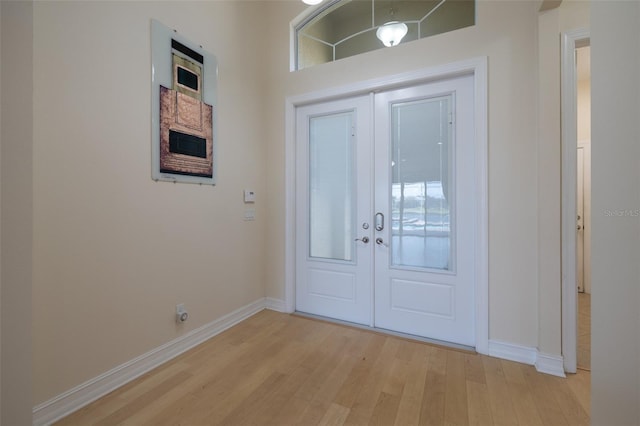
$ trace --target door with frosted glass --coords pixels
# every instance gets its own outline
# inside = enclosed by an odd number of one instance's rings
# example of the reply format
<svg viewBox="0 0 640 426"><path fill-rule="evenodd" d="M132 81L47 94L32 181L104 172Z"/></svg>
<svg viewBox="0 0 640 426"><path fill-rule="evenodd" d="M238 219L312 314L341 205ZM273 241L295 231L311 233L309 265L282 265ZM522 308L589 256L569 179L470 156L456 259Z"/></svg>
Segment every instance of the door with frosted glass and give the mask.
<svg viewBox="0 0 640 426"><path fill-rule="evenodd" d="M361 324L372 325L372 248L370 220L372 187L371 178L371 105L368 96L299 107L296 113L296 309L302 312L334 318Z"/></svg>
<svg viewBox="0 0 640 426"><path fill-rule="evenodd" d="M375 101L375 131L376 143L375 166L375 327L382 328L471 346L475 345L474 212L473 77L461 77L441 82L377 94Z"/></svg>

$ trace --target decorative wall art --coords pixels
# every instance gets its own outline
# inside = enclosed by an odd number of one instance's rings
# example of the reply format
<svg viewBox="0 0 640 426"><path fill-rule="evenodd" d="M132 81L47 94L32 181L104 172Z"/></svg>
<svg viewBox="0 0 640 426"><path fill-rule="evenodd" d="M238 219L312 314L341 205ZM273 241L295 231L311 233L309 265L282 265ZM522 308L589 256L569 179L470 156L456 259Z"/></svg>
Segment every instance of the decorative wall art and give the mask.
<svg viewBox="0 0 640 426"><path fill-rule="evenodd" d="M215 56L207 52L200 46L190 42L176 32L153 20L151 24L152 70L152 178L157 181L183 182L214 185L217 168L216 144L216 122L217 62Z"/></svg>

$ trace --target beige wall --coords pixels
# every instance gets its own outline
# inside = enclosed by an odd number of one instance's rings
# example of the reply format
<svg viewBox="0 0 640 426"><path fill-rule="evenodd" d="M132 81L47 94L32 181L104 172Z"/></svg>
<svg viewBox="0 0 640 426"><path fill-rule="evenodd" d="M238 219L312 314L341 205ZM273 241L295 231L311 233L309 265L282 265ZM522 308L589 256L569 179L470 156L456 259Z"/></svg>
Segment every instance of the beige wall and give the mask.
<svg viewBox="0 0 640 426"><path fill-rule="evenodd" d="M561 354L561 275L561 166L560 61L561 57L560 44L560 33L576 29L589 28L589 1L565 1L557 8L541 12L538 18L538 101L537 112L538 122L536 147L538 167L537 217L538 229L538 310L539 314L538 327L538 349L544 353L556 355Z"/></svg>
<svg viewBox="0 0 640 426"><path fill-rule="evenodd" d="M592 259L592 425L635 425L640 424L640 288L639 254L640 250L640 190L640 143L640 86L637 79L640 74L640 2L593 2L591 17L592 121Z"/></svg>
<svg viewBox="0 0 640 426"><path fill-rule="evenodd" d="M537 174L537 218L538 230L537 243L539 283L537 290L538 328L538 339L537 346L541 352L558 355L561 351L561 296L560 219L561 215L560 196L560 175L561 171L560 144L560 57L559 35L560 29L560 9L553 9L539 13L538 24L538 83L537 116L538 120L537 135L537 143L532 151L537 163L537 169L546 172Z"/></svg>
<svg viewBox="0 0 640 426"><path fill-rule="evenodd" d="M265 183L267 147L262 122L265 74L263 40L246 29L262 32L264 2L83 2L35 2L33 22L34 93L33 140L33 278L34 406L112 368L264 296L264 263L267 190ZM185 184L157 183L151 180L150 21L153 17L216 55L219 62L218 103L218 185L214 187ZM243 188L256 190L256 221L244 222ZM191 318L182 327L174 324L175 303L185 303Z"/></svg>
<svg viewBox="0 0 640 426"><path fill-rule="evenodd" d="M0 224L2 236L0 248L2 256L0 264L1 274L1 353L1 425L27 425L31 423L32 393L31 347L32 241L32 173L33 169L32 158L32 68L32 6L30 2L2 2L0 7L2 17L1 32L2 74L0 84L2 91L1 107L2 115L0 156L1 160L0 186L2 211Z"/></svg>
<svg viewBox="0 0 640 426"><path fill-rule="evenodd" d="M578 95L577 100L578 131L577 130L578 140L586 142L590 141L591 135L591 94L590 79L588 73L581 74L580 71L581 67L589 67L590 57L590 47L588 46L577 49L577 57L579 73L577 84L577 91Z"/></svg>

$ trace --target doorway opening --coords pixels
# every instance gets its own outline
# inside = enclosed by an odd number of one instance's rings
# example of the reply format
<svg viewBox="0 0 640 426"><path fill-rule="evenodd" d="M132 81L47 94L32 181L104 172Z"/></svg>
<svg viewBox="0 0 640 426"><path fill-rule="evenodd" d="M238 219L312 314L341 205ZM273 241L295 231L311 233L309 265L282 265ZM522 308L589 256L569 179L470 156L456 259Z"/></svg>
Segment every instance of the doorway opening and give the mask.
<svg viewBox="0 0 640 426"><path fill-rule="evenodd" d="M590 79L588 55L590 42L588 29L578 29L563 34L562 43L562 63L561 67L562 83L561 103L562 151L562 351L565 372L576 373L578 366L578 352L580 352L580 368L590 368L590 294L591 290L590 259L591 218L590 213L590 151Z"/></svg>
<svg viewBox="0 0 640 426"><path fill-rule="evenodd" d="M591 124L590 79L590 45L576 47L577 93L577 233L576 243L577 265L578 316L577 337L577 367L581 369L590 370L591 362L590 348L591 344L591 213Z"/></svg>

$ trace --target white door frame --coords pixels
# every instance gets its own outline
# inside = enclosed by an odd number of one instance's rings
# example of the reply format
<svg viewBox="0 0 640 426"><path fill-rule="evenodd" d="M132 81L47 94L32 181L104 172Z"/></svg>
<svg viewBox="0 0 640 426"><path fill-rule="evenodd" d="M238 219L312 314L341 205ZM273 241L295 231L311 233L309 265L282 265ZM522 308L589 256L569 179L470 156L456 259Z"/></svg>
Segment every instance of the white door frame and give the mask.
<svg viewBox="0 0 640 426"><path fill-rule="evenodd" d="M483 354L488 354L489 315L488 310L488 196L487 90L488 81L486 56L473 59L355 83L310 93L289 97L285 101L285 189L286 193L285 204L286 209L285 222L285 312L295 312L295 266L296 218L295 204L296 184L295 180L296 138L296 107L308 104L414 85L421 84L467 74L474 74L474 112L476 156L475 160L476 172L476 192L478 196L476 203L475 243L476 309L476 351Z"/></svg>
<svg viewBox="0 0 640 426"><path fill-rule="evenodd" d="M562 207L562 263L562 352L565 372L575 373L577 368L577 294L576 231L577 189L577 70L575 60L575 49L587 44L591 35L587 29L578 29L562 33L561 85L561 123L562 133L561 137L562 155L561 163L562 173L561 179Z"/></svg>

